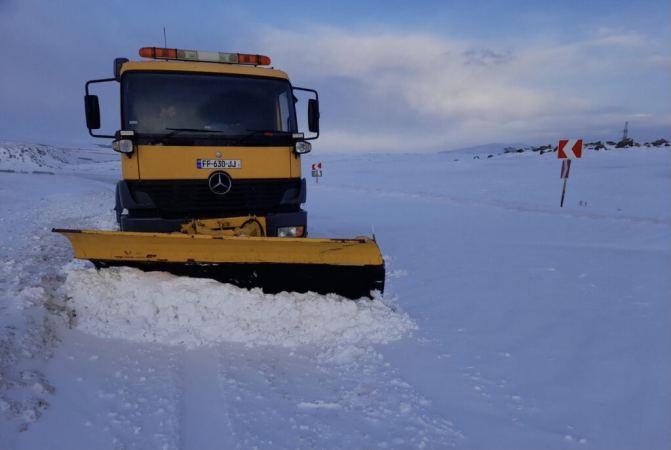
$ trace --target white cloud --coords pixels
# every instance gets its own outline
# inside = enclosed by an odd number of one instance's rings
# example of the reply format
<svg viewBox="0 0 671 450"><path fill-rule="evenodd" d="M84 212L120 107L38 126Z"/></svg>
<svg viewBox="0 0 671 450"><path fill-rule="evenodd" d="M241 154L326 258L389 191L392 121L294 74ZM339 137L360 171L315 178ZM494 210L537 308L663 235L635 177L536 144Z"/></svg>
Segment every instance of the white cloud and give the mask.
<svg viewBox="0 0 671 450"><path fill-rule="evenodd" d="M594 38L586 42L590 45L599 46L610 46L630 48L642 47L647 44L644 36L637 32L629 30L621 30L603 27L602 28L597 29Z"/></svg>
<svg viewBox="0 0 671 450"><path fill-rule="evenodd" d="M380 106L374 114L384 116L387 109L405 109L408 118L415 126L389 132L383 124L371 127L364 133L345 129L325 130L323 143L330 149L347 148L347 139L355 137L363 150L406 150L413 145L434 148L457 142L465 145L491 140L532 140L554 135L566 129L588 129L589 123L602 124L602 119L623 121L631 112L596 93L601 79L616 79L636 70L631 68L632 57L624 58L619 49L629 50L645 41L636 33L622 33L601 29L582 41L566 42L518 42L514 48L488 43L445 38L421 33L359 32L335 28L316 27L300 32L272 29L261 32L259 47L267 49L278 66L286 69L295 77L330 88L340 80L348 80L364 87L365 101ZM418 130L415 123L423 121L433 126ZM650 57L642 54L634 58L636 64ZM347 114L348 105L343 105L340 114ZM622 110L613 119L612 108ZM595 82L595 89L585 88Z"/></svg>
<svg viewBox="0 0 671 450"><path fill-rule="evenodd" d="M524 86L516 80L516 72L504 66L519 64L515 59L497 57L506 53L498 53L490 49L474 48L467 42L453 41L420 34L397 36L389 34L355 35L341 30L317 29L308 33L309 39L303 34L275 30L269 33L264 46L271 49L275 59L282 62L282 66L295 67L303 74L312 78L329 77L343 77L357 79L374 95L404 102L414 113L448 118L456 116L498 117L504 120L512 120L532 114L540 114L558 103L573 107L579 102L575 99L557 98L548 93ZM480 58L481 63L473 64L473 54L486 55Z"/></svg>

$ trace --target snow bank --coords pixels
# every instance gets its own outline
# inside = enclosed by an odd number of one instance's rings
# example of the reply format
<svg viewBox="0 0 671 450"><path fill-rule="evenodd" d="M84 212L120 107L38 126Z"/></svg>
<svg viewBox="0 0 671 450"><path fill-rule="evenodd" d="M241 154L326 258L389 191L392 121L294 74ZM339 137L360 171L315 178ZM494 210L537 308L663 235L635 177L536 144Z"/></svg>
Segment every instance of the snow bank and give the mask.
<svg viewBox="0 0 671 450"><path fill-rule="evenodd" d="M6 142L0 142L0 168L7 170L29 170L54 169L62 167L67 161L62 153L58 152L54 147L38 144L25 144Z"/></svg>
<svg viewBox="0 0 671 450"><path fill-rule="evenodd" d="M12 172L56 173L76 169L88 171L94 166L99 173L101 167L106 172L117 169L119 155L110 149L80 148L66 148L40 144L28 144L4 141L0 141L0 170Z"/></svg>
<svg viewBox="0 0 671 450"><path fill-rule="evenodd" d="M77 315L77 327L83 331L102 337L169 344L181 344L190 348L222 342L235 342L250 345L275 345L289 347L307 344L328 345L384 343L398 339L416 326L407 315L395 311L378 299L354 302L334 295L283 293L272 295L262 293L259 289L248 290L206 279L194 279L157 272L146 273L132 268L113 268L97 271L93 268L73 265L66 268L67 276L64 288Z"/></svg>

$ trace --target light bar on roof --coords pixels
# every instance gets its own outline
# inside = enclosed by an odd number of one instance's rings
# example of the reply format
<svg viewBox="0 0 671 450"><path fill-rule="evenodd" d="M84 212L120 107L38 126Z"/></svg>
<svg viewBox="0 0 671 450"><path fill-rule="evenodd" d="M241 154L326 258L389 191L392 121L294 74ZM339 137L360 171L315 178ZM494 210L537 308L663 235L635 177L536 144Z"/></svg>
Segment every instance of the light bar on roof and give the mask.
<svg viewBox="0 0 671 450"><path fill-rule="evenodd" d="M265 65L270 65L271 60L268 56L252 54L230 53L166 48L150 47L144 47L139 50L139 55L146 58L171 60L194 61L234 64Z"/></svg>

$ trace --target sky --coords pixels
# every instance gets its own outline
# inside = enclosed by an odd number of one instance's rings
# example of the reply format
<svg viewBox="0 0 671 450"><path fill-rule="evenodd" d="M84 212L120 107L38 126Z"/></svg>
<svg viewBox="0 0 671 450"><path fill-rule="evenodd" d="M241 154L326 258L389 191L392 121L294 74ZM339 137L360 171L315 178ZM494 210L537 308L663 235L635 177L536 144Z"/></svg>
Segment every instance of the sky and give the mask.
<svg viewBox="0 0 671 450"><path fill-rule="evenodd" d="M0 140L80 146L109 143L89 137L83 122L83 87L86 80L111 77L114 57L137 58L141 46L162 46L165 25L169 47L265 54L272 58L273 66L289 73L293 85L315 88L320 92L321 136L314 148L326 152L431 152L491 143L547 144L562 138L618 139L627 120L632 137L642 141L671 136L671 1L617 1L416 1L412 2L344 0L337 2L205 1L173 2L0 0L0 42L4 43L0 68ZM117 85L100 89L104 132L119 129Z"/></svg>

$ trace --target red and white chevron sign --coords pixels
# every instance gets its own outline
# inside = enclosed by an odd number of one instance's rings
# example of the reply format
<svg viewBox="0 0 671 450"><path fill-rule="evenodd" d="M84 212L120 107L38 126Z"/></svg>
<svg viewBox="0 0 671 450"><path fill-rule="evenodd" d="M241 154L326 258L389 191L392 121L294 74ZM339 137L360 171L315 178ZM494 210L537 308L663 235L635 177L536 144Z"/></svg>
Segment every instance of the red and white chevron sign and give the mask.
<svg viewBox="0 0 671 450"><path fill-rule="evenodd" d="M576 140L560 140L558 147L558 158L564 160L562 162L561 177L564 180L563 183L562 193L560 203L560 207L563 207L566 191L567 182L570 174L571 164L572 157L578 159L582 157L583 139L578 139Z"/></svg>
<svg viewBox="0 0 671 450"><path fill-rule="evenodd" d="M322 163L320 162L316 163L313 163L311 167L313 171L314 170L321 170L322 168Z"/></svg>
<svg viewBox="0 0 671 450"><path fill-rule="evenodd" d="M558 148L558 158L561 159L582 158L583 139L578 139L576 140L560 140Z"/></svg>

